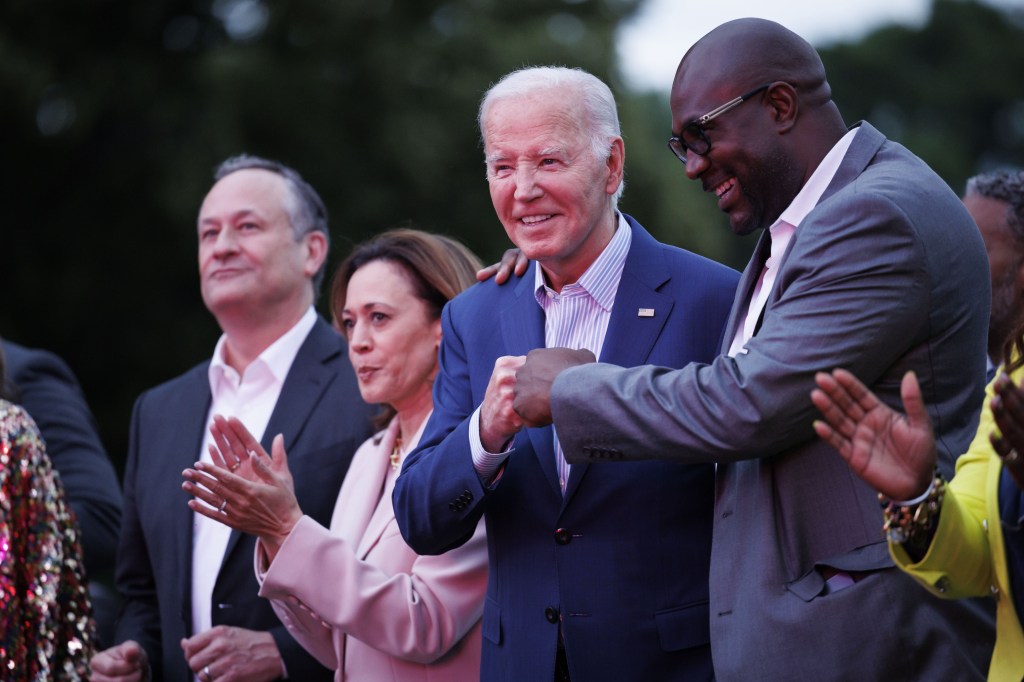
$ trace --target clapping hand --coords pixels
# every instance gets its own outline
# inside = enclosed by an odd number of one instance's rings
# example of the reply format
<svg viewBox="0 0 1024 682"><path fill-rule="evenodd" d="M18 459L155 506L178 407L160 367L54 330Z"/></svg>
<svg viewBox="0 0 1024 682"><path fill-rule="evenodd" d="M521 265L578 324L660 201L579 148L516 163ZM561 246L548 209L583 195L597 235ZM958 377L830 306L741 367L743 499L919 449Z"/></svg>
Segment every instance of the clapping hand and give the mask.
<svg viewBox="0 0 1024 682"><path fill-rule="evenodd" d="M906 416L885 405L862 383L848 371L837 369L830 373L818 373L815 378L818 388L812 391L811 400L824 417L824 421L815 421L814 428L819 436L837 450L853 471L873 487L891 500L906 500L915 498L927 490L933 477L937 454L932 428L915 374L908 372L900 385Z"/></svg>
<svg viewBox="0 0 1024 682"><path fill-rule="evenodd" d="M995 381L994 390L996 395L991 399L990 406L999 431L990 434L990 442L1018 487L1024 490L1024 451L1024 391L1013 383L1007 375L1001 374Z"/></svg>
<svg viewBox="0 0 1024 682"><path fill-rule="evenodd" d="M240 531L258 536L264 545L271 561L281 544L303 515L295 497L293 480L288 468L282 435L277 435L272 444L272 456L268 454L238 419L216 416L211 429L215 444L209 448L213 463L197 462L194 468L184 470L182 489L195 497L187 503L193 511Z"/></svg>

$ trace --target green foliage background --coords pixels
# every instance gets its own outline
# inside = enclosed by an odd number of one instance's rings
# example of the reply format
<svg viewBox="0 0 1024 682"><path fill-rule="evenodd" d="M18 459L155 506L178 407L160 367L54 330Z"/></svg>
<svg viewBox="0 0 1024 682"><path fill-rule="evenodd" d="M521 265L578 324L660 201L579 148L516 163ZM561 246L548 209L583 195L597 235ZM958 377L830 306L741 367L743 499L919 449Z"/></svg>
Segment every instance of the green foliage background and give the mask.
<svg viewBox="0 0 1024 682"><path fill-rule="evenodd" d="M608 81L617 93L627 146L627 192L621 204L659 237L742 268L752 241L732 237L722 216L663 147L670 127L666 92L636 94L626 87L618 73L613 41L616 26L635 12L643 0L186 0L9 0L0 7L0 137L4 158L0 197L3 202L4 303L0 308L0 334L24 344L52 349L68 361L81 379L113 460L123 464L131 405L138 393L208 357L219 332L198 296L194 221L213 169L222 158L244 151L280 159L299 169L323 195L331 215L334 265L352 244L388 227L408 223L457 236L489 261L509 245L489 203L475 118L479 95L499 76L522 65L556 63L583 67ZM855 43L819 46L847 123L866 118L924 158L959 192L966 176L997 165L1024 165L1024 26L1020 14L965 0L935 0L931 20L921 29L886 27Z"/></svg>

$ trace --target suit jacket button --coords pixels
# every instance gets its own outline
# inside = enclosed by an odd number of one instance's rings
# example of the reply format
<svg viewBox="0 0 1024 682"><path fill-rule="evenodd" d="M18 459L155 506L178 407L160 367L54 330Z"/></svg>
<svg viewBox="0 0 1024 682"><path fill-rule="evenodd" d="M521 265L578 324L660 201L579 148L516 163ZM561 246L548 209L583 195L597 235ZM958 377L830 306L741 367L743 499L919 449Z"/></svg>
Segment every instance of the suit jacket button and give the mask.
<svg viewBox="0 0 1024 682"><path fill-rule="evenodd" d="M559 622L559 614L558 610L553 607L548 606L544 611L545 619L550 623L554 624Z"/></svg>
<svg viewBox="0 0 1024 682"><path fill-rule="evenodd" d="M569 530L562 528L556 530L554 535L556 543L560 545L568 545L571 541L571 534Z"/></svg>

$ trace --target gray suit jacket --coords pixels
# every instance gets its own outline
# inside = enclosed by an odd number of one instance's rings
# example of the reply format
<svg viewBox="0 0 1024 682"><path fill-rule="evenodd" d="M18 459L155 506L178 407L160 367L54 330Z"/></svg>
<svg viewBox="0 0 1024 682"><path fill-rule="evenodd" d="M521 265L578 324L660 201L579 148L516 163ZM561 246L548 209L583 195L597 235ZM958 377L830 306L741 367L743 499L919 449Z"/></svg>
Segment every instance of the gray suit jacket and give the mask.
<svg viewBox="0 0 1024 682"><path fill-rule="evenodd" d="M885 402L898 407L900 378L910 369L919 377L938 438L942 469L950 477L955 456L965 451L973 435L982 398L990 289L986 255L977 229L955 195L923 162L864 122L821 201L799 225L784 256L760 326L744 354L673 370L649 366L627 369L598 364L564 371L552 388L552 411L569 462L647 459L718 462L710 585L712 653L718 680L965 679L984 677L993 639L991 616L976 604L940 601L913 586L892 564L881 531L882 515L875 495L811 429L816 413L809 398L815 372L844 366L865 381ZM764 237L741 280L725 336L724 351L744 316L766 245ZM855 585L831 593L824 580L832 568L864 575Z"/></svg>

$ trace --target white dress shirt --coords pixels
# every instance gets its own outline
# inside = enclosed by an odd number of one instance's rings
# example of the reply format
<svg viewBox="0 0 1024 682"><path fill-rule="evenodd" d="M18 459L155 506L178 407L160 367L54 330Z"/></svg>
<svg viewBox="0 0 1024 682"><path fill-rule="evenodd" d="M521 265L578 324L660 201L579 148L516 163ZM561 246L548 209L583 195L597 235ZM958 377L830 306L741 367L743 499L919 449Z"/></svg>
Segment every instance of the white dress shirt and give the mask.
<svg viewBox="0 0 1024 682"><path fill-rule="evenodd" d="M317 315L311 306L298 323L263 351L240 375L224 361L226 337L222 336L218 342L208 372L212 399L199 458L203 462L211 462L209 447L212 442L209 426L214 415L238 418L258 441L262 439L271 415L279 397L285 379L300 348L315 324ZM193 524L192 588L191 597L193 634L208 631L212 626L212 592L223 561L231 531L230 527L195 513Z"/></svg>
<svg viewBox="0 0 1024 682"><path fill-rule="evenodd" d="M743 324L738 327L728 353L731 358L746 351L745 345L753 335L774 283L783 257L794 232L805 217L811 212L834 177L857 132L855 128L846 133L826 155L790 204L769 229L772 241L770 253L751 298Z"/></svg>

